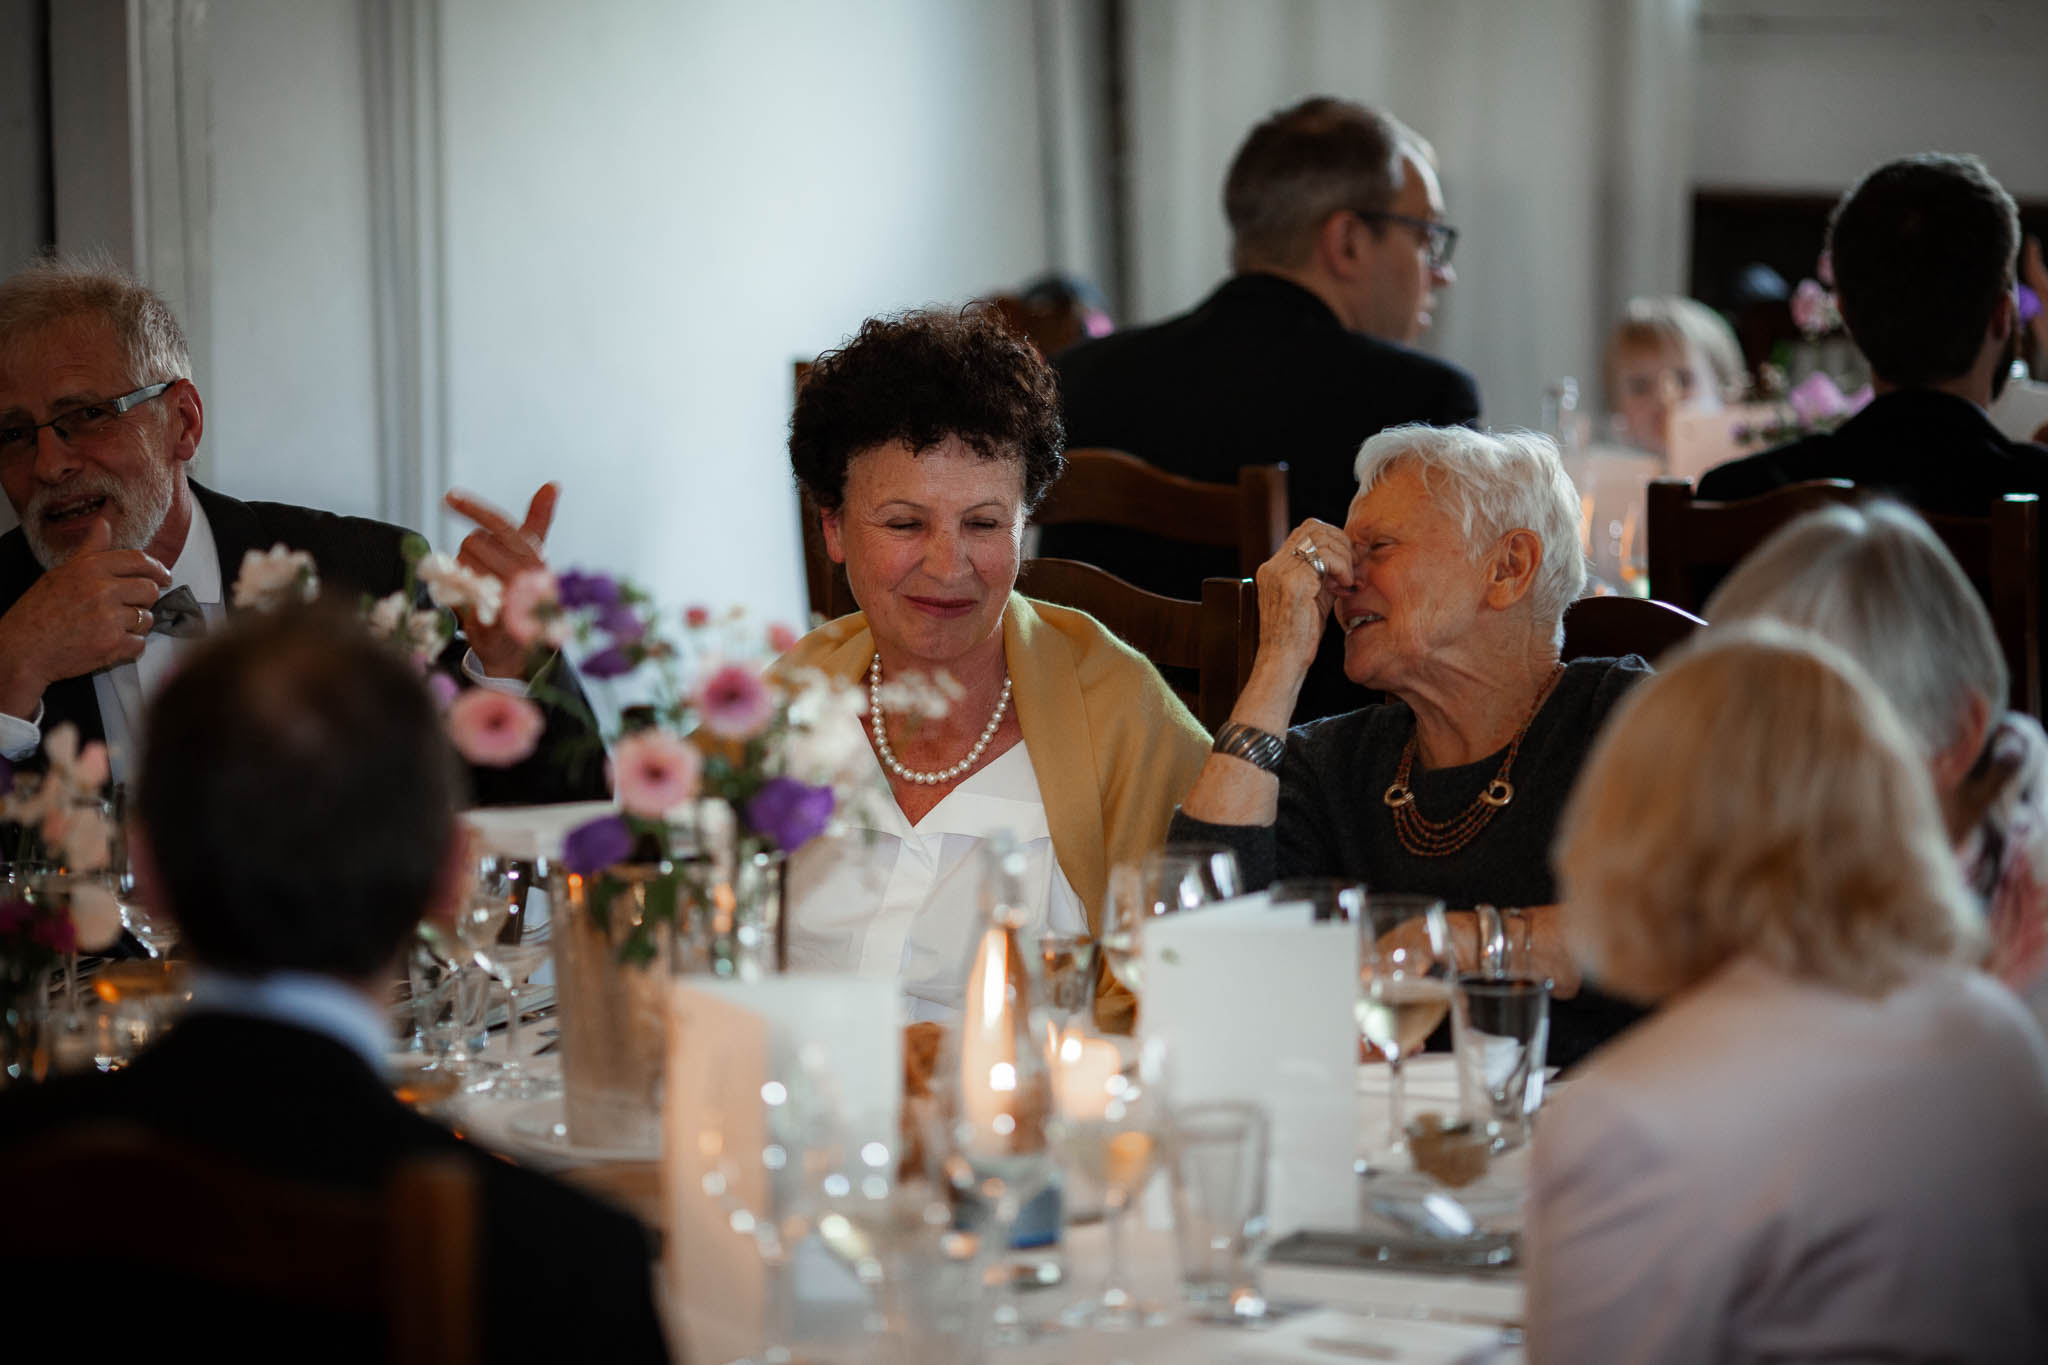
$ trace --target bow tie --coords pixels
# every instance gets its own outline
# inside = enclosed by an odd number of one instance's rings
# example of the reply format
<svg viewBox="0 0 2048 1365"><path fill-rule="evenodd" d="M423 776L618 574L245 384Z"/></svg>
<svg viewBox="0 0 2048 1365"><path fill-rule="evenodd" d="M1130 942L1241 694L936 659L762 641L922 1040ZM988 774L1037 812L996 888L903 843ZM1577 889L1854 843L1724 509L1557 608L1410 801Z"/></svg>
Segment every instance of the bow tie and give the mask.
<svg viewBox="0 0 2048 1365"><path fill-rule="evenodd" d="M153 623L151 633L160 633L175 638L191 638L203 635L207 629L205 615L189 587L180 585L162 595L151 609Z"/></svg>

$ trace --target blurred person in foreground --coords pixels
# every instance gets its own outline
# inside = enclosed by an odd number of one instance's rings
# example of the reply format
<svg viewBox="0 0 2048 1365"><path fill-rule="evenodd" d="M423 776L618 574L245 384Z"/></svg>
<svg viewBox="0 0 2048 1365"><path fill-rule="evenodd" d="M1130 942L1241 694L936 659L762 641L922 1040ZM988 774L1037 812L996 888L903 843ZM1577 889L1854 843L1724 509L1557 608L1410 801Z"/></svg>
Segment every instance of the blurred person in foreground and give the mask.
<svg viewBox="0 0 2048 1365"><path fill-rule="evenodd" d="M508 1164L405 1107L393 1095L385 1060L391 1044L390 988L422 916L453 913L468 891L457 812L463 780L434 703L412 662L333 609L310 607L281 615L251 614L202 644L167 683L149 712L132 853L148 894L176 918L193 965L191 1008L169 1033L121 1072L64 1079L0 1095L0 1167L15 1145L95 1122L139 1125L153 1137L290 1181L373 1197L402 1157L447 1152L467 1160L479 1179L477 1311L484 1360L665 1360L666 1352L652 1300L652 1243L635 1219L552 1180ZM183 1342L205 1359L254 1359L253 1350L319 1359L380 1359L379 1323L324 1317L174 1276L152 1280L151 1339ZM108 1297L123 1238L109 1237L106 1267L51 1267L54 1283L36 1287L36 1311L73 1326ZM178 1229L138 1226L130 1235L176 1237Z"/></svg>
<svg viewBox="0 0 2048 1365"><path fill-rule="evenodd" d="M1763 621L1711 634L1628 700L1596 747L1562 822L1557 857L1569 941L1590 971L1659 1010L1576 1075L1538 1119L1527 1208L1528 1352L1533 1363L1848 1360L2038 1362L2048 1354L2048 1045L2010 994L1966 963L1977 947L1977 917L1950 850L1923 758L1899 717L1849 656L1813 635Z"/></svg>
<svg viewBox="0 0 2048 1365"><path fill-rule="evenodd" d="M2048 1027L2048 739L2032 716L2006 709L2009 669L1987 611L1977 592L1938 537L1908 508L1881 499L1858 507L1823 507L1787 525L1746 558L1711 597L1705 612L1716 627L1765 617L1812 631L1844 650L1860 664L1898 712L1926 765L1951 841L1988 925L1986 968L2025 997L2038 1018Z"/></svg>
<svg viewBox="0 0 2048 1365"><path fill-rule="evenodd" d="M1613 414L1616 436L1632 447L1660 456L1668 455L1673 414L1682 411L1714 412L1739 399L1747 383L1739 344L1725 319L1704 304L1690 298L1669 296L1631 298L1609 336L1604 365L1608 406Z"/></svg>
<svg viewBox="0 0 2048 1365"><path fill-rule="evenodd" d="M1457 231L1447 220L1433 149L1419 134L1384 112L1339 99L1318 96L1276 112L1251 130L1233 158L1222 192L1232 240L1231 276L1192 310L1153 325L1122 330L1063 352L1056 363L1070 443L1123 450L1174 475L1231 484L1245 465L1285 463L1293 519L1341 506L1351 496L1355 453L1368 436L1401 423L1455 424L1476 421L1481 407L1476 382L1465 370L1418 349L1440 292L1451 288ZM1238 577L1236 552L1096 526L1045 527L1040 553L1096 564L1150 591L1198 599L1205 577ZM1337 638L1332 634L1302 701L1301 720L1332 713L1348 704Z"/></svg>
<svg viewBox="0 0 2048 1365"><path fill-rule="evenodd" d="M2017 209L2011 197L1976 157L1928 153L1901 158L1874 169L1844 196L1829 222L1828 251L1843 323L1872 368L1874 399L1837 429L1717 466L1699 479L1698 496L1711 500L1742 500L1794 482L1836 477L1885 491L1927 512L1982 517L2000 494L2030 492L2048 495L2048 448L2005 438L1985 412L2007 381L2022 327L2014 289L2020 238Z"/></svg>
<svg viewBox="0 0 2048 1365"><path fill-rule="evenodd" d="M844 832L815 839L790 859L785 900L791 966L898 977L914 1023L957 1019L968 949L982 926L982 840L1007 829L1025 855L1028 902L1036 927L1087 934L1099 929L1109 868L1158 845L1208 746L1205 733L1148 662L1084 613L1028 599L1016 592L1025 519L1062 467L1063 438L1054 376L1036 352L987 309L870 319L846 346L820 357L799 396L789 437L793 473L821 510L827 552L843 566L860 611L814 630L778 663L868 683L872 707L865 721L848 715L846 741L874 752L873 789ZM954 695L943 716L922 718L889 700L890 684L945 674ZM1107 1027L1129 1027L1131 998L1106 973L1097 1013Z"/></svg>
<svg viewBox="0 0 2048 1365"><path fill-rule="evenodd" d="M1549 1055L1560 1066L1575 1061L1638 1017L1634 1008L1583 985L1557 934L1548 853L1558 813L1600 725L1618 699L1650 671L1639 656L1560 662L1565 608L1581 593L1587 576L1577 537L1578 501L1551 439L1533 434L1495 435L1460 428L1400 427L1367 440L1357 459L1358 491L1343 527L1307 520L1258 574L1260 641L1251 677L1171 829L1172 839L1226 842L1236 850L1250 887L1280 878L1330 875L1363 882L1370 891L1428 893L1446 901L1464 962L1477 962L1477 904L1516 907L1526 914L1537 963L1557 983ZM1324 625L1333 615L1343 634L1345 671L1355 687L1385 691L1389 701L1288 730L1287 722Z"/></svg>

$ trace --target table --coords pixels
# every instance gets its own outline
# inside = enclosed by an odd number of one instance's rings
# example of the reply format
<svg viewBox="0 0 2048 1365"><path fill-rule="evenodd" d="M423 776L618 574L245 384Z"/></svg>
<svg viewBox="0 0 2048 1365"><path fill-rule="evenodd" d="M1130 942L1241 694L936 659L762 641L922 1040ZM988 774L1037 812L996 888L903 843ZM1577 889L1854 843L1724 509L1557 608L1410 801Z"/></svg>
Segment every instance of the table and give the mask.
<svg viewBox="0 0 2048 1365"><path fill-rule="evenodd" d="M1210 1362L1216 1365L1352 1365L1361 1360L1427 1365L1507 1365L1522 1358L1494 1318L1519 1315L1500 1311L1503 1275L1495 1271L1484 1285L1486 1306L1474 1315L1457 1312L1470 1281L1437 1275L1339 1271L1323 1275L1289 1270L1289 1281L1327 1281L1333 1303L1297 1313L1269 1328L1255 1331L1178 1320L1161 1327L1123 1334L1062 1333L1035 1342L991 1350L988 1365L1091 1365ZM469 1137L626 1206L658 1229L666 1224L657 1163L553 1161L507 1131L499 1108L483 1097L469 1097L452 1116ZM1143 1297L1176 1305L1177 1271L1162 1176L1127 1217L1126 1256L1129 1282ZM1051 1322L1063 1308L1099 1288L1107 1262L1107 1232L1098 1221L1067 1228L1061 1248L1067 1271L1063 1283L1049 1288L1006 1293L1026 1326ZM1448 1057L1424 1056L1409 1063L1410 1110L1455 1105L1455 1081ZM1364 1141L1385 1136L1386 1069L1377 1065L1360 1068L1359 1116ZM1518 1305L1517 1290L1509 1288L1507 1298Z"/></svg>

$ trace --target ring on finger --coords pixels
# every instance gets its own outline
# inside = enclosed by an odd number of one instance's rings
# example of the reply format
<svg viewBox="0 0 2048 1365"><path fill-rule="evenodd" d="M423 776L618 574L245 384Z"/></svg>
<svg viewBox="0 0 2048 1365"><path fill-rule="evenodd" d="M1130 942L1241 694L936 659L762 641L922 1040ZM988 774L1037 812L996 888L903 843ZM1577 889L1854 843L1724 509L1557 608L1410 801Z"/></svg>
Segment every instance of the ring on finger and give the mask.
<svg viewBox="0 0 2048 1365"><path fill-rule="evenodd" d="M138 633L146 635L154 628L154 615L149 609L137 607L139 615Z"/></svg>
<svg viewBox="0 0 2048 1365"><path fill-rule="evenodd" d="M1327 576L1328 568L1312 540L1305 538L1293 548L1293 554L1308 564L1319 577Z"/></svg>

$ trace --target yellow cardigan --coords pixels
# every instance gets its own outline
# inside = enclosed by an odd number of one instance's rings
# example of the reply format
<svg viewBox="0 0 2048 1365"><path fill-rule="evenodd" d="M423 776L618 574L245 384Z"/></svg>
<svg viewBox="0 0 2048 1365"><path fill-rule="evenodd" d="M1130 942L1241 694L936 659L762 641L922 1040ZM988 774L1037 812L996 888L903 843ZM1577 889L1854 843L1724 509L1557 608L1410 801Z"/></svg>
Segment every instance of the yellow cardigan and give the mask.
<svg viewBox="0 0 2048 1365"><path fill-rule="evenodd" d="M1004 620L1004 643L1016 715L1038 780L1058 865L1085 907L1091 929L1100 934L1109 869L1161 845L1173 810L1191 787L1209 749L1209 737L1148 661L1085 613L1011 593ZM857 682L868 668L876 650L863 613L855 613L814 629L778 662L777 671L804 666ZM1105 970L1096 1014L1104 1028L1127 1030L1134 1014L1132 998Z"/></svg>

